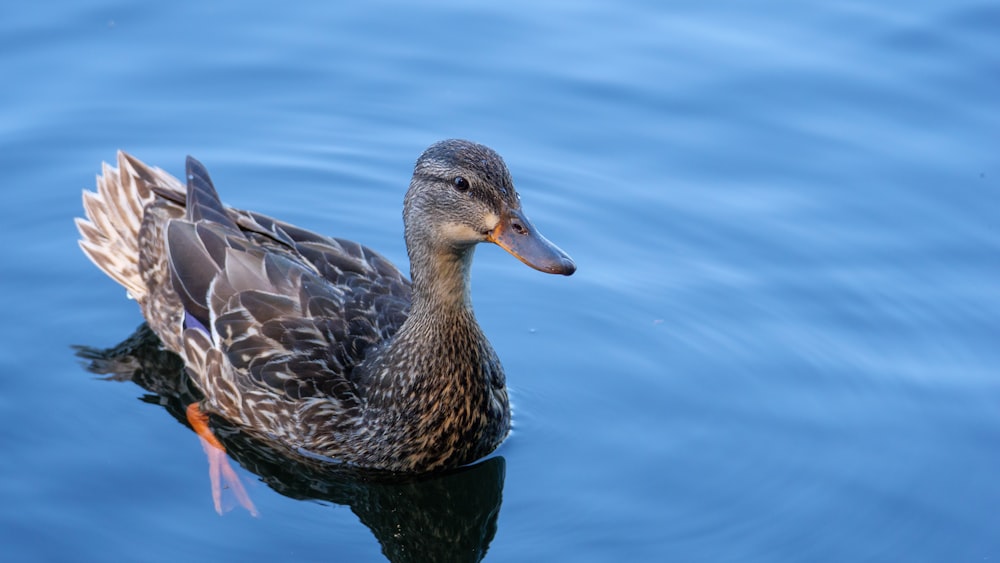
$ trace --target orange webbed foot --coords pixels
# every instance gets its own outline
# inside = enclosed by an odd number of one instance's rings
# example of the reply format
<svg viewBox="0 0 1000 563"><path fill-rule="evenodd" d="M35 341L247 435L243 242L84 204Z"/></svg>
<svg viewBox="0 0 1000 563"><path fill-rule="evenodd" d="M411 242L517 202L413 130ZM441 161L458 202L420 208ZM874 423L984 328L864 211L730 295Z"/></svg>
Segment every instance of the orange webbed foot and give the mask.
<svg viewBox="0 0 1000 563"><path fill-rule="evenodd" d="M230 464L224 447L214 435L208 425L208 417L199 407L198 403L192 403L187 408L186 412L188 421L199 437L203 448L208 458L213 501L216 512L221 515L224 511L222 505L222 494L223 488L228 489L233 495L238 503L246 509L255 518L258 514L242 483Z"/></svg>

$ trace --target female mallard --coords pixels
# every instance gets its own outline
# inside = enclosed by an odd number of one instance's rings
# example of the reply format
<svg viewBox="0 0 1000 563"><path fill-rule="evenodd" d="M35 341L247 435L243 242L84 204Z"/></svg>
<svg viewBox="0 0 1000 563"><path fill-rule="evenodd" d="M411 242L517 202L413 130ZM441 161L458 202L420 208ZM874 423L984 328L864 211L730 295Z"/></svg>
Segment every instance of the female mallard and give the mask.
<svg viewBox="0 0 1000 563"><path fill-rule="evenodd" d="M403 216L412 283L385 258L361 244L322 236L256 213L224 207L202 164L188 156L186 191L176 178L120 151L117 170L105 165L95 192L83 192L87 219L76 219L84 253L137 300L149 324L168 348L182 357L193 380L205 395L200 407L292 449L367 468L415 473L463 465L492 452L510 432L510 412L502 366L474 317L469 292L469 272L476 243L493 242L539 271L569 275L576 271L572 259L540 235L526 218L502 157L488 147L459 139L434 143L419 157L405 198ZM196 403L190 411L193 426L208 439L212 439Z"/></svg>

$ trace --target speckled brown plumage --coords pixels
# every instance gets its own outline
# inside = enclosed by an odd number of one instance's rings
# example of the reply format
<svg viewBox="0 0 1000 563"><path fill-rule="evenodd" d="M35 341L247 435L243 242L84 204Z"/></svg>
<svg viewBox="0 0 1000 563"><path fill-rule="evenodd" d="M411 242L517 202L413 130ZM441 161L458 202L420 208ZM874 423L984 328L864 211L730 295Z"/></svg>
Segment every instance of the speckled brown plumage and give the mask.
<svg viewBox="0 0 1000 563"><path fill-rule="evenodd" d="M520 202L503 160L488 147L454 139L433 145L419 158L404 203L404 225L413 283L380 254L352 241L318 235L262 215L223 206L202 164L188 157L186 189L170 175L119 152L118 170L105 166L96 193L84 192L87 220L77 219L83 251L137 300L148 322L167 348L179 354L205 397L203 407L284 446L356 465L395 471L424 471L463 465L491 452L510 431L510 414L504 374L497 356L474 319L469 293L469 271L476 242L495 242L531 266L550 273L570 274L576 269L569 257L538 234L520 211Z"/></svg>

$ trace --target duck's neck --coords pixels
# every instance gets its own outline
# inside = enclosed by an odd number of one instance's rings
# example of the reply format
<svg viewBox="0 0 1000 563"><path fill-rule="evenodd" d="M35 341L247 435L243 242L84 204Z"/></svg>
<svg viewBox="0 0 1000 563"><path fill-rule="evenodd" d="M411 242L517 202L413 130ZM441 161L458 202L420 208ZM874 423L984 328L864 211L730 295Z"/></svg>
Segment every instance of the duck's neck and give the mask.
<svg viewBox="0 0 1000 563"><path fill-rule="evenodd" d="M470 292L470 271L473 257L474 245L462 248L411 248L410 257L411 276L413 283L413 299L411 316L454 319L456 316L472 318L472 306Z"/></svg>

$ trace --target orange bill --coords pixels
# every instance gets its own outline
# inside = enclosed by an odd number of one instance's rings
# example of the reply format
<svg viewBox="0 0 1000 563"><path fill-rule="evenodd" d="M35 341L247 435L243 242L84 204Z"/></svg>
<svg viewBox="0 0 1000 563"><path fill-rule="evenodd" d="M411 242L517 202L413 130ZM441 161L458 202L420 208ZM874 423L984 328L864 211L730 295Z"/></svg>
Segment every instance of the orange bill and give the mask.
<svg viewBox="0 0 1000 563"><path fill-rule="evenodd" d="M520 209L510 209L501 219L498 225L488 234L487 241L496 244L529 266L543 272L555 274L570 275L574 273L576 269L575 263L567 254L540 234L530 222Z"/></svg>

